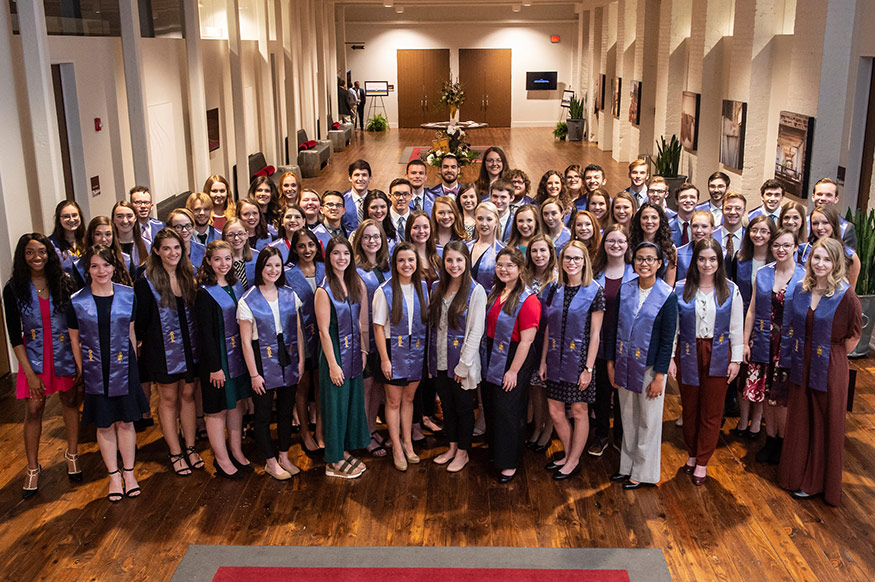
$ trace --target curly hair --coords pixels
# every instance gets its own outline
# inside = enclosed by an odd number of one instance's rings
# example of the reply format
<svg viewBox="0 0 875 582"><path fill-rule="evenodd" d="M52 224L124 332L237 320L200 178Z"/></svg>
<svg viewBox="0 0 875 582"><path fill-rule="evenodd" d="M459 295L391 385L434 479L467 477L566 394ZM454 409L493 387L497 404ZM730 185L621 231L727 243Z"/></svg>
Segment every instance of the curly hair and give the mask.
<svg viewBox="0 0 875 582"><path fill-rule="evenodd" d="M13 266L9 284L16 297L20 312L29 311L31 304L30 286L32 281L30 268L27 264L25 254L26 248L29 242L34 241L44 246L46 251L46 263L44 269L46 280L56 313L60 313L66 308L73 290L73 284L71 279L64 271L59 257L48 238L40 233L31 233L20 236L13 257Z"/></svg>
<svg viewBox="0 0 875 582"><path fill-rule="evenodd" d="M844 246L841 242L829 237L825 237L813 243L809 258L806 262L805 268L806 272L802 282L802 287L803 291L809 292L815 288L817 282L811 266L811 258L815 251L822 248L827 252L830 260L833 264L833 268L827 277L827 285L824 295L828 297L832 296L846 276L847 267L845 257Z"/></svg>
<svg viewBox="0 0 875 582"><path fill-rule="evenodd" d="M640 243L646 240L645 234L641 225L641 218L644 210L650 208L657 212L660 224L655 233L653 242L660 247L662 254L666 259L668 263L676 263L676 251L672 239L671 227L662 206L648 202L644 202L632 219L629 237L629 248L633 249L637 248Z"/></svg>

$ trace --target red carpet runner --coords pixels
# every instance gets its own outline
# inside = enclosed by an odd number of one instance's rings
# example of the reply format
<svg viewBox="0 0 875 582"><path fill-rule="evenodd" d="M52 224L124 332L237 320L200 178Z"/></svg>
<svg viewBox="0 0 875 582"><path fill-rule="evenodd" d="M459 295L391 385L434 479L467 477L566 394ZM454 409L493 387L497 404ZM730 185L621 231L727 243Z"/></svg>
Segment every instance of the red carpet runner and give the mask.
<svg viewBox="0 0 875 582"><path fill-rule="evenodd" d="M419 568L319 568L251 567L220 567L213 578L213 582L312 582L373 582L377 579L381 582L433 582L437 580L441 582L542 582L546 580L572 580L578 582L630 582L626 570L568 570L520 569Z"/></svg>

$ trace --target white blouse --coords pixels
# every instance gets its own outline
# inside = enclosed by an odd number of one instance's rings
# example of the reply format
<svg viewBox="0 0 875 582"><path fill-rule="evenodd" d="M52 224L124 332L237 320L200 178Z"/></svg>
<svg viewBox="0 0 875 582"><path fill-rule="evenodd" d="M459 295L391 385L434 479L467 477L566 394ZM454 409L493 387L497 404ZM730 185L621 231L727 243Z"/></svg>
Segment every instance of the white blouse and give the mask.
<svg viewBox="0 0 875 582"><path fill-rule="evenodd" d="M481 285L475 283L471 296L467 311L465 334L459 361L453 373L465 379L461 385L464 390L475 390L481 379L481 365L479 351L480 345L485 330L487 294ZM447 352L448 310L456 293L442 297L442 304L441 317L438 323L436 345L438 370L447 370Z"/></svg>
<svg viewBox="0 0 875 582"><path fill-rule="evenodd" d="M373 325L382 325L387 339L391 339L391 320L390 322L391 309L382 288L378 288L374 294L372 306L373 310ZM415 297L415 291L412 283L406 285L402 284L400 286L403 293L407 311L408 319L408 334L412 333L414 309L414 300L418 301L418 297Z"/></svg>
<svg viewBox="0 0 875 582"><path fill-rule="evenodd" d="M716 304L713 290L707 294L698 289L695 298L696 320L696 335L697 339L713 338L716 315ZM733 291L730 318L730 362L741 363L743 355L743 327L744 323L743 304L740 294L736 286Z"/></svg>
<svg viewBox="0 0 875 582"><path fill-rule="evenodd" d="M251 323L252 327L252 340L258 340L257 324L253 314L245 299L241 298L238 302L237 309L237 318L238 322L243 321L247 321ZM268 301L268 304L273 314L277 335L283 332L278 299L273 301ZM302 305L296 293L293 295L296 314Z"/></svg>

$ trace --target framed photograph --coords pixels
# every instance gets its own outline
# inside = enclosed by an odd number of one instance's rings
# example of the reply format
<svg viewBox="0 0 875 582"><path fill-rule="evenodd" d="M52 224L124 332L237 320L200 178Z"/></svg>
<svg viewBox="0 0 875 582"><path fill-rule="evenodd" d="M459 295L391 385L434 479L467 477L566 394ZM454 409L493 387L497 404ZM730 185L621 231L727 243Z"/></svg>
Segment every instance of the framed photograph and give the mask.
<svg viewBox="0 0 875 582"><path fill-rule="evenodd" d="M815 118L781 110L779 118L775 171L775 179L782 183L786 193L802 199L807 197L811 158L811 151Z"/></svg>
<svg viewBox="0 0 875 582"><path fill-rule="evenodd" d="M601 98L600 83L600 78L597 78L595 82L594 101L593 100L594 113L597 115L601 107L601 101L600 96Z"/></svg>
<svg viewBox="0 0 875 582"><path fill-rule="evenodd" d="M631 84L629 114L629 120L634 126L638 126L640 122L641 85L641 81L632 81Z"/></svg>
<svg viewBox="0 0 875 582"><path fill-rule="evenodd" d="M364 86L366 97L383 96L388 96L389 92L389 86L387 81L365 81Z"/></svg>
<svg viewBox="0 0 875 582"><path fill-rule="evenodd" d="M600 78L599 88L597 93L598 97L599 108L600 112L605 110L606 84L606 75L601 73Z"/></svg>
<svg viewBox="0 0 875 582"><path fill-rule="evenodd" d="M206 114L207 118L208 142L210 152L220 149L220 136L219 113L218 107L217 108L207 110Z"/></svg>
<svg viewBox="0 0 875 582"><path fill-rule="evenodd" d="M612 98L612 103L611 110L613 117L619 119L620 115L621 90L622 86L622 79L619 77L613 77Z"/></svg>
<svg viewBox="0 0 875 582"><path fill-rule="evenodd" d="M680 140L683 148L689 152L694 152L697 150L698 138L698 127L700 108L701 94L685 91L684 90L682 101Z"/></svg>
<svg viewBox="0 0 875 582"><path fill-rule="evenodd" d="M744 160L744 146L746 127L746 103L728 100L722 100L720 150L720 162L726 169L741 172Z"/></svg>
<svg viewBox="0 0 875 582"><path fill-rule="evenodd" d="M563 94L561 102L561 107L566 108L570 108L571 100L574 96L574 91L565 89L567 90L563 90Z"/></svg>

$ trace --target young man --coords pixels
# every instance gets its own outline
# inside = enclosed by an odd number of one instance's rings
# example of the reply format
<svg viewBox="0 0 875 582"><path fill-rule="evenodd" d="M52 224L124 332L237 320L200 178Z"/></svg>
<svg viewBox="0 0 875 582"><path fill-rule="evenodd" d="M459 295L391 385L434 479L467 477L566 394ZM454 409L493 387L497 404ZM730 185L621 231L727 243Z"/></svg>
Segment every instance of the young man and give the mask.
<svg viewBox="0 0 875 582"><path fill-rule="evenodd" d="M410 182L404 178L397 178L391 182L389 189L389 197L392 205L389 211L391 221L396 230L396 241L400 242L405 240L405 233L406 223L410 213L410 201L412 194L412 188Z"/></svg>
<svg viewBox="0 0 875 582"><path fill-rule="evenodd" d="M669 186L663 177L659 176L655 176L649 180L647 187L647 194L649 202L661 207L664 211L669 221L677 215L677 212L669 208L665 204L665 200L669 192Z"/></svg>
<svg viewBox="0 0 875 582"><path fill-rule="evenodd" d="M215 240L222 240L221 231L211 226L211 218L213 205L212 200L208 194L200 192L196 192L189 195L186 201L186 208L192 212L195 220L193 236L194 240L204 245Z"/></svg>
<svg viewBox="0 0 875 582"><path fill-rule="evenodd" d="M137 210L138 223L141 229L142 237L151 243L154 239L155 234L162 229L166 224L150 216L153 207L152 196L149 189L146 186L133 186L129 192L130 200Z"/></svg>
<svg viewBox="0 0 875 582"><path fill-rule="evenodd" d="M840 202L837 190L837 184L829 178L822 178L815 183L812 196L812 200L816 207L828 205L836 205ZM841 237L846 246L852 249L856 252L857 248L857 237L854 225L846 220L839 214ZM808 232L810 232L810 218L808 224Z"/></svg>
<svg viewBox="0 0 875 582"><path fill-rule="evenodd" d="M439 171L441 182L428 190L430 192L432 200L437 197L447 195L455 197L457 195L459 186L458 179L460 171L458 160L455 155L449 154L442 159Z"/></svg>
<svg viewBox="0 0 875 582"><path fill-rule="evenodd" d="M417 159L409 161L406 167L406 179L410 182L412 190L412 195L410 203L411 210L423 209L430 215L432 210L433 202L433 198L430 193L424 186L427 176L427 165L422 161Z"/></svg>
<svg viewBox="0 0 875 582"><path fill-rule="evenodd" d="M721 230L715 227L713 215L709 212L705 210L698 210L693 213L690 224L691 237L690 242L678 248L677 254L678 258L676 281L680 281L685 278L690 266L693 253L693 248L696 242L705 238L712 238L722 245Z"/></svg>
<svg viewBox="0 0 875 582"><path fill-rule="evenodd" d="M344 195L337 191L328 191L323 194L322 201L323 225L332 237L339 236L346 238L349 232L344 228L343 223L345 204L345 199Z"/></svg>
<svg viewBox="0 0 875 582"><path fill-rule="evenodd" d="M762 204L752 210L748 214L748 221L762 214L767 214L775 226L779 228L779 220L784 194L784 189L781 183L774 179L769 179L764 182L761 187L761 194Z"/></svg>
<svg viewBox="0 0 875 582"><path fill-rule="evenodd" d="M365 197L369 192L369 186L372 179L371 167L368 162L362 159L358 159L349 165L348 172L351 188L343 194L345 208L342 225L347 232L353 232L364 217L364 211L362 204Z"/></svg>
<svg viewBox="0 0 875 582"><path fill-rule="evenodd" d="M746 199L742 194L731 192L725 195L722 208L723 222L721 229L722 241L725 259L728 263L740 249L745 230L743 226L743 218L745 214L746 206Z"/></svg>
<svg viewBox="0 0 875 582"><path fill-rule="evenodd" d="M679 248L684 245L688 244L692 238L691 227L690 223L697 206L699 197L699 190L692 184L687 182L682 184L675 193L675 198L678 210L676 216L668 220L672 231L672 239L675 246Z"/></svg>
<svg viewBox="0 0 875 582"><path fill-rule="evenodd" d="M648 166L646 160L638 158L629 164L629 170L630 186L625 191L634 196L639 207L648 200L647 192Z"/></svg>
<svg viewBox="0 0 875 582"><path fill-rule="evenodd" d="M510 210L510 204L513 197L513 186L503 178L499 178L490 185L490 200L496 207L499 213L500 227L499 231L501 240L505 242L509 239L513 214Z"/></svg>
<svg viewBox="0 0 875 582"><path fill-rule="evenodd" d="M606 183L604 170L601 166L594 164L590 164L585 167L583 174L583 188L579 196L573 201L576 210L586 210L588 203L588 197L591 192L603 188Z"/></svg>
<svg viewBox="0 0 875 582"><path fill-rule="evenodd" d="M719 171L712 174L708 180L708 185L710 200L700 203L695 210L707 210L711 212L714 217L715 225L719 226L722 222L722 202L730 183L730 179L728 175Z"/></svg>
<svg viewBox="0 0 875 582"><path fill-rule="evenodd" d="M520 169L511 169L508 174L508 178L513 189L512 196L512 200L510 204L510 210L513 214L522 206L528 204L534 204L534 200L528 193L531 186L530 180L525 172Z"/></svg>

